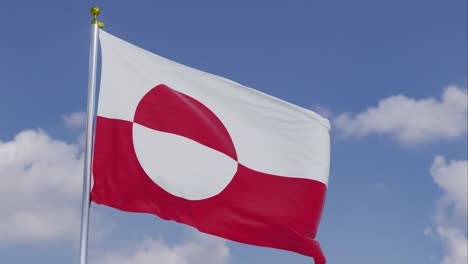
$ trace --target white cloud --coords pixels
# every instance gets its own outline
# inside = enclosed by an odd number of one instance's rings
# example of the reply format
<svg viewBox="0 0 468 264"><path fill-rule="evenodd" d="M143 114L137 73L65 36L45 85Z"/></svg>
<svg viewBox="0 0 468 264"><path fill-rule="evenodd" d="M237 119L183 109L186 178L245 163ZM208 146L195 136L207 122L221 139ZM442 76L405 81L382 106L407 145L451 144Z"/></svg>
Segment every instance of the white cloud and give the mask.
<svg viewBox="0 0 468 264"><path fill-rule="evenodd" d="M430 172L435 182L443 191L443 195L437 204L434 219L436 227L435 229L440 239L443 243L446 249L446 253L442 263L445 264L466 264L468 261L468 242L467 238L468 220L467 214L468 198L468 161L466 160L447 162L443 156L437 156L434 160Z"/></svg>
<svg viewBox="0 0 468 264"><path fill-rule="evenodd" d="M327 107L322 105L317 104L313 106L312 109L314 111L323 117L327 118L327 119L332 117L333 115L333 111Z"/></svg>
<svg viewBox="0 0 468 264"><path fill-rule="evenodd" d="M444 195L440 201L438 207L438 212L437 221L441 222L454 221L451 224L462 227L467 228L466 226L468 219L467 215L468 199L467 191L468 183L468 164L467 160L453 161L447 162L443 156L437 156L434 160L431 169L431 175L438 186L444 191Z"/></svg>
<svg viewBox="0 0 468 264"><path fill-rule="evenodd" d="M430 227L426 227L423 232L424 235L431 238L433 237L433 232L431 228Z"/></svg>
<svg viewBox="0 0 468 264"><path fill-rule="evenodd" d="M464 264L468 263L468 259L467 252L468 248L467 238L465 234L460 229L454 228L447 228L439 227L437 231L442 241L446 247L446 253L442 261L442 264Z"/></svg>
<svg viewBox="0 0 468 264"><path fill-rule="evenodd" d="M66 127L70 128L71 129L81 129L85 127L86 123L86 114L83 112L77 112L69 114L63 116L63 121Z"/></svg>
<svg viewBox="0 0 468 264"><path fill-rule="evenodd" d="M444 89L441 99L428 98L419 100L410 98L403 95L392 96L379 101L378 106L370 108L363 112L355 114L349 113L343 113L334 119L334 125L344 136L364 136L372 134L387 134L396 137L400 142L408 144L414 144L426 142L439 139L446 139L455 138L465 135L468 126L467 122L468 101L466 88L454 86L449 86Z"/></svg>
<svg viewBox="0 0 468 264"><path fill-rule="evenodd" d="M173 264L221 264L228 263L230 254L229 249L222 239L204 235L198 235L194 239L182 244L174 246L168 246L165 242L149 239L133 246L134 251L128 254L116 253L99 258L95 263L100 264L152 264L156 263Z"/></svg>
<svg viewBox="0 0 468 264"><path fill-rule="evenodd" d="M0 243L10 243L52 240L62 240L77 236L79 232L80 220L80 199L82 183L82 167L83 161L80 149L76 144L70 144L50 137L42 130L26 130L17 134L13 140L0 143L0 196Z"/></svg>

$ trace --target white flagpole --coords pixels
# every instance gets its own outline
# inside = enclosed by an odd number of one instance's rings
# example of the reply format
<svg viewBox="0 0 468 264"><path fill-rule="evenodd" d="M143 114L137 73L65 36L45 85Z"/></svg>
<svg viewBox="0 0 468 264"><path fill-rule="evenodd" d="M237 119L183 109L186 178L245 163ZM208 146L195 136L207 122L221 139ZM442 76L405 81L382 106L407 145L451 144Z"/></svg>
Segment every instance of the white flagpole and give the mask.
<svg viewBox="0 0 468 264"><path fill-rule="evenodd" d="M87 115L86 124L86 139L84 163L84 173L83 186L82 203L81 226L80 255L80 264L87 264L88 237L89 231L90 195L92 162L92 154L93 146L95 102L96 92L96 78L97 64L98 42L99 28L103 27L103 23L97 21L97 17L100 13L100 9L96 7L91 8L91 13L94 17L91 23L90 54L89 59L88 88Z"/></svg>

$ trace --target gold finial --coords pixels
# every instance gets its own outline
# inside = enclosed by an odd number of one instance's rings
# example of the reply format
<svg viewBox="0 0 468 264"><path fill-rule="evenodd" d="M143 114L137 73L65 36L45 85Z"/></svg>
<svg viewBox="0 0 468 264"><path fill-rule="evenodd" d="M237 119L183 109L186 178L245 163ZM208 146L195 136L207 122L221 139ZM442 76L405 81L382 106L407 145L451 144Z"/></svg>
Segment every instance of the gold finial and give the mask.
<svg viewBox="0 0 468 264"><path fill-rule="evenodd" d="M103 28L104 27L104 23L97 20L97 16L99 16L100 12L100 8L96 6L92 7L90 11L93 16L93 21L92 19L91 24L97 24L99 28Z"/></svg>
<svg viewBox="0 0 468 264"><path fill-rule="evenodd" d="M94 17L95 19L100 13L100 8L96 6L95 6L93 7L92 7L90 11L91 13Z"/></svg>

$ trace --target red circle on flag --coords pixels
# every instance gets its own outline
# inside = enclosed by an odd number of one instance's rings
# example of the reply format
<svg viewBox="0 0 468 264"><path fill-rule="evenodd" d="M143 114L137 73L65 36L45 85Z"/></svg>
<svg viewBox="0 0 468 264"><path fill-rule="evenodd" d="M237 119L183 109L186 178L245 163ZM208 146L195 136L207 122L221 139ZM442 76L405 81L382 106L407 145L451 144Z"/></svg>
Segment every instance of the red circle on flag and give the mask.
<svg viewBox="0 0 468 264"><path fill-rule="evenodd" d="M163 85L158 85L143 96L138 105L135 113L132 132L133 144L136 155L141 166L154 182L173 195L187 199L194 200L205 199L219 194L231 181L238 169L237 156L232 140L226 128L217 116L207 107L196 99Z"/></svg>

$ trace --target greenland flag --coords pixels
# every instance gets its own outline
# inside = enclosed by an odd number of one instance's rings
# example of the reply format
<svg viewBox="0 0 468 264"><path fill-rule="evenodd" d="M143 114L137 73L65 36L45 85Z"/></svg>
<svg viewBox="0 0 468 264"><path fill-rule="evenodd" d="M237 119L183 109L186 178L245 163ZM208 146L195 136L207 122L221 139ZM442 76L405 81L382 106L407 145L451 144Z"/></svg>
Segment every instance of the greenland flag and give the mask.
<svg viewBox="0 0 468 264"><path fill-rule="evenodd" d="M92 201L126 211L154 214L164 219L186 224L206 233L243 243L286 250L313 257L318 264L326 263L318 242L315 239L324 203L329 173L330 145L329 122L315 113L226 79L179 64L146 51L100 30L102 54L102 73L97 114L93 168L94 185L92 191Z"/></svg>

